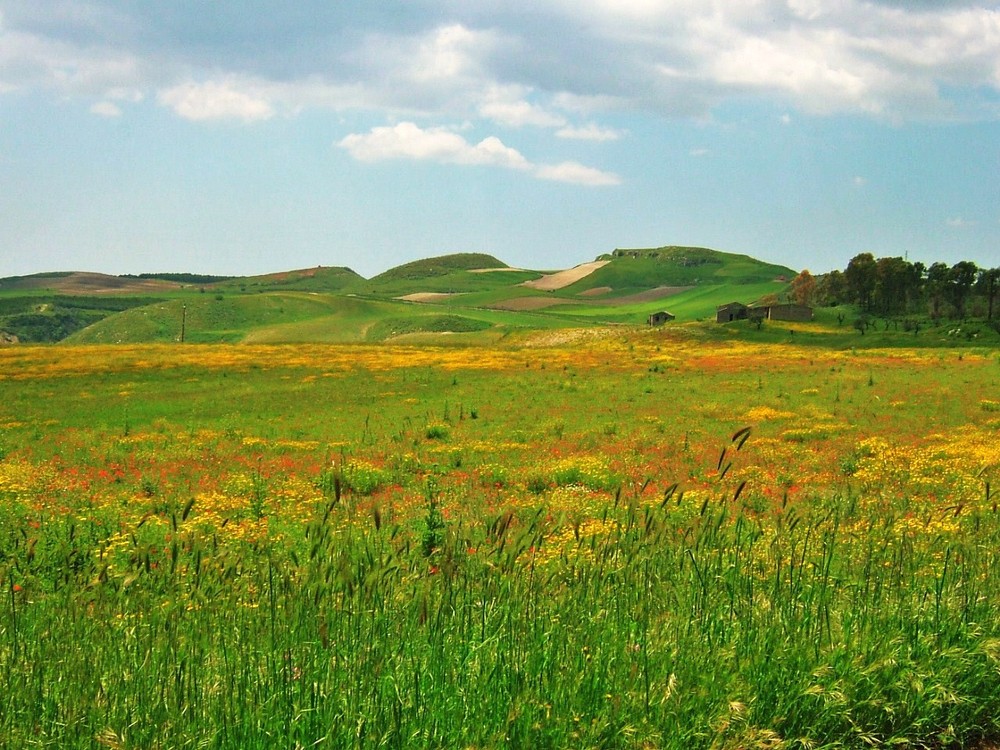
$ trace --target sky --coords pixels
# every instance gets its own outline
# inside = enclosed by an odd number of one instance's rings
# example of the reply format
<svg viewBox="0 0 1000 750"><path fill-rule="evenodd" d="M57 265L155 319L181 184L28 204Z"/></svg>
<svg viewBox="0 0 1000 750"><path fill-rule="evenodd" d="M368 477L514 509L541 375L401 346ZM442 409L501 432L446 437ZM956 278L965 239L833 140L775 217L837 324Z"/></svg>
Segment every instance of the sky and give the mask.
<svg viewBox="0 0 1000 750"><path fill-rule="evenodd" d="M486 252L511 265L541 270L571 267L618 248L699 245L821 273L843 267L861 251L922 261L1000 266L1000 4L925 0L212 0L0 0L0 277L69 269L110 273L177 272L247 275L318 266L348 266L367 278L410 260L458 252Z"/></svg>

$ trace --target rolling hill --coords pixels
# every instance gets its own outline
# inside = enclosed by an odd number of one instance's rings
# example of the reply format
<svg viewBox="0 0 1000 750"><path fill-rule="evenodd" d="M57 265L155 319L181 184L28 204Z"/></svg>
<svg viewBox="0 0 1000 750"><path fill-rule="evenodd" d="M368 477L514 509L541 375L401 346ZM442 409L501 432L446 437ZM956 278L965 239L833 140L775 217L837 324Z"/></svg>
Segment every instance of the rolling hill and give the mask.
<svg viewBox="0 0 1000 750"><path fill-rule="evenodd" d="M514 330L607 324L641 324L652 311L667 309L681 321L709 318L717 305L736 299L750 302L765 295L781 293L795 273L792 269L706 248L671 246L647 249L619 249L566 270L544 271L513 268L489 254L462 253L412 261L367 279L346 267L318 267L250 277L213 277L190 274L144 274L140 277L66 272L0 279L0 328L23 341L116 342L180 341L205 342L239 342L380 341L389 339L454 336L464 339L505 334ZM24 315L31 315L34 327L25 324Z"/></svg>

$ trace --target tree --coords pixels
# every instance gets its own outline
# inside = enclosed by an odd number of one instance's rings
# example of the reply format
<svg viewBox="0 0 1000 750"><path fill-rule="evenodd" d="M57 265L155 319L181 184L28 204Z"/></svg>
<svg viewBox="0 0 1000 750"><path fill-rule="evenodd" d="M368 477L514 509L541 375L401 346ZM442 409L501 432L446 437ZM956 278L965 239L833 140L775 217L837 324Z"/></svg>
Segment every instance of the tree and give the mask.
<svg viewBox="0 0 1000 750"><path fill-rule="evenodd" d="M819 304L826 306L837 306L849 300L846 280L843 273L837 269L819 277L817 281L816 296Z"/></svg>
<svg viewBox="0 0 1000 750"><path fill-rule="evenodd" d="M941 262L934 262L927 270L925 287L930 308L931 317L937 321L941 316L941 305L947 293L948 278L950 270L947 265Z"/></svg>
<svg viewBox="0 0 1000 750"><path fill-rule="evenodd" d="M980 270L977 286L986 299L988 308L987 319L992 321L994 312L995 304L997 298L1000 293L1000 268L984 269Z"/></svg>
<svg viewBox="0 0 1000 750"><path fill-rule="evenodd" d="M872 311L873 299L876 286L876 261L871 253L861 253L852 258L844 273L850 298L857 303L864 311L868 312Z"/></svg>
<svg viewBox="0 0 1000 750"><path fill-rule="evenodd" d="M912 264L900 257L889 257L877 259L875 271L875 288L873 296L873 304L879 314L888 315L903 312L907 306L908 292L912 279Z"/></svg>
<svg viewBox="0 0 1000 750"><path fill-rule="evenodd" d="M976 281L978 272L977 266L972 261L959 261L949 270L947 290L951 301L955 308L959 318L964 319L966 315L966 303Z"/></svg>
<svg viewBox="0 0 1000 750"><path fill-rule="evenodd" d="M816 292L817 284L815 279L807 269L803 269L791 282L791 296L799 305L811 305Z"/></svg>

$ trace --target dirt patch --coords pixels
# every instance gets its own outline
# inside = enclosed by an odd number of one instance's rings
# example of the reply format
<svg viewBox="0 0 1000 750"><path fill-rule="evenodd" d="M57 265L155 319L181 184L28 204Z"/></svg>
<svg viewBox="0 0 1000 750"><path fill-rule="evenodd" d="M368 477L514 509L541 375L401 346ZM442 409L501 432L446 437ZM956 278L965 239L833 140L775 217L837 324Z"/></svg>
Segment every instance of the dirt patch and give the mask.
<svg viewBox="0 0 1000 750"><path fill-rule="evenodd" d="M613 326L605 327L574 329L562 329L555 331L546 331L533 334L526 339L524 343L526 347L537 348L555 347L608 338L621 334Z"/></svg>
<svg viewBox="0 0 1000 750"><path fill-rule="evenodd" d="M613 291L612 287L605 286L603 287L597 287L580 292L577 296L582 297L591 297L604 295Z"/></svg>
<svg viewBox="0 0 1000 750"><path fill-rule="evenodd" d="M533 311L559 305L572 304L580 304L574 300L555 297L524 297L507 300L490 306L494 309L513 311Z"/></svg>
<svg viewBox="0 0 1000 750"><path fill-rule="evenodd" d="M59 293L84 295L95 294L121 294L125 293L142 294L154 293L178 289L181 285L175 282L155 279L144 279L114 276L88 272L76 272L63 276L53 276L33 278L27 281L19 288L46 289Z"/></svg>
<svg viewBox="0 0 1000 750"><path fill-rule="evenodd" d="M574 283L587 276L611 261L595 261L588 263L584 263L573 268L546 275L538 279L521 283L524 286L543 291L551 291L561 289Z"/></svg>
<svg viewBox="0 0 1000 750"><path fill-rule="evenodd" d="M461 293L426 292L422 293L413 293L398 297L397 299L416 302L433 302L440 301L457 296L461 296Z"/></svg>
<svg viewBox="0 0 1000 750"><path fill-rule="evenodd" d="M689 286L685 287L680 287L662 286L646 291L609 300L615 304L624 304L654 301L676 295L693 288Z"/></svg>

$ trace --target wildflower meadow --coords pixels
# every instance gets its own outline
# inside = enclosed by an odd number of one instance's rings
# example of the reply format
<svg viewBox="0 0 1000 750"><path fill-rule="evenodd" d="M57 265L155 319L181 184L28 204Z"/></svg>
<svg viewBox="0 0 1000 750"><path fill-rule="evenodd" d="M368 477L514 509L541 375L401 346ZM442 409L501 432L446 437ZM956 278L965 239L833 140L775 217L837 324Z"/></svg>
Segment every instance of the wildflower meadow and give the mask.
<svg viewBox="0 0 1000 750"><path fill-rule="evenodd" d="M1000 359L994 350L967 348L845 350L719 340L710 344L670 331L625 330L557 340L523 338L486 346L25 346L0 349L0 746L12 748L735 748L987 747L1000 736L1000 522L996 494L1000 457Z"/></svg>

